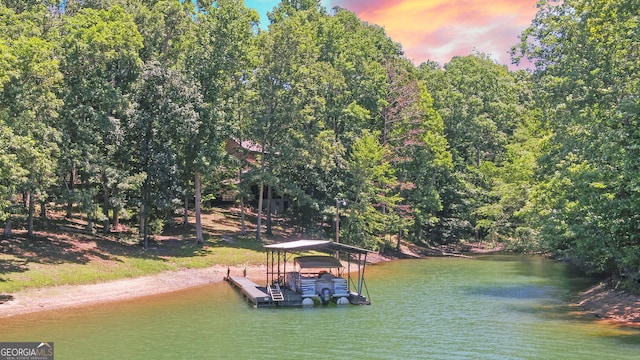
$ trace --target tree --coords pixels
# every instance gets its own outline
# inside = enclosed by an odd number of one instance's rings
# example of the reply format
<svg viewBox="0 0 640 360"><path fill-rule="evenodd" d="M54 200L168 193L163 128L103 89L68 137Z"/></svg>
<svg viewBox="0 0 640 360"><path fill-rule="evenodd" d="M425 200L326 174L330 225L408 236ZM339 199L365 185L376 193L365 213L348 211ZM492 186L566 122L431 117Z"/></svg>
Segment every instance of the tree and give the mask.
<svg viewBox="0 0 640 360"><path fill-rule="evenodd" d="M3 124L3 136L12 136L3 161L16 161L17 175L6 177L20 183L10 181L5 185L7 189L22 190L27 195L28 215L28 236L33 234L34 207L36 199L44 200L47 196L46 192L55 179L54 175L59 141L59 133L53 125L58 116L61 103L56 94L62 79L59 68L55 35L48 29L53 20L47 10L42 6L34 6L18 15L3 7L0 8L3 14L0 31L11 36L7 37L6 44L0 43L1 56L0 67L0 120Z"/></svg>
<svg viewBox="0 0 640 360"><path fill-rule="evenodd" d="M599 1L571 0L562 2L542 2L531 26L523 32L521 43L513 49L515 62L526 56L535 64L534 79L538 100L551 135L542 164L544 176L535 194L535 202L543 243L551 250L564 255L583 265L588 271L609 273L620 278L636 281L640 279L640 244L637 234L639 201L637 187L640 136L637 130L640 87L637 64L639 41L635 34L640 27L638 2L632 1Z"/></svg>
<svg viewBox="0 0 640 360"><path fill-rule="evenodd" d="M202 109L201 118L204 123L194 142L187 162L194 173L197 241L202 243L203 239L200 210L201 202L200 187L201 173L207 169L220 169L224 155L222 143L234 134L236 110L233 106L235 93L244 91L251 62L251 47L258 17L256 12L245 7L241 0L219 0L207 8L205 13L199 14L191 50L192 56L186 59L186 67L193 73L201 88L203 100L206 105Z"/></svg>
<svg viewBox="0 0 640 360"><path fill-rule="evenodd" d="M353 12L338 8L329 26L322 31L326 34L326 40L322 47L325 57L340 73L345 85L337 90L329 100L336 102L329 114L335 132L338 139L347 146L361 134L362 129L373 129L383 133L384 120L382 118L385 108L389 103L386 97L389 93L387 67L401 61L402 50L399 44L393 42L385 33L383 28L362 22Z"/></svg>
<svg viewBox="0 0 640 360"><path fill-rule="evenodd" d="M141 235L145 248L147 247L151 220L161 223L165 214L173 211L175 204L174 200L179 186L176 158L178 153L185 150L201 128L199 113L202 101L198 86L177 71L168 69L155 62L145 65L141 80L135 88L133 109L129 115L131 120L128 128L129 141L133 150L131 156L133 168L143 177L140 198L140 211Z"/></svg>
<svg viewBox="0 0 640 360"><path fill-rule="evenodd" d="M521 89L514 77L505 66L497 64L482 53L454 58L441 69L433 64L426 64L421 67L425 81L434 99L434 107L443 118L447 140L451 146L454 167L454 171L446 181L448 187L442 193L445 206L439 216L441 220L435 237L456 242L460 237L473 237L480 240L491 231L492 218L497 215L488 208L499 200L499 194L495 192L496 166L502 162L506 152L506 146L525 113L526 109L520 100Z"/></svg>
<svg viewBox="0 0 640 360"><path fill-rule="evenodd" d="M433 101L423 84L419 84L420 98L413 106L417 108L417 116L414 124L405 130L404 144L400 156L405 159L398 168L403 186L401 194L405 199L413 219L413 235L415 239L421 240L424 232L431 230L440 222L439 213L443 208L442 192L445 187L444 179L453 169L453 162L449 148L449 143L445 137L443 120L433 108Z"/></svg>
<svg viewBox="0 0 640 360"><path fill-rule="evenodd" d="M378 142L379 134L365 132L362 137L354 143L346 170L350 179L346 184L346 220L341 228L340 239L347 243L373 249L377 248L381 243L380 235L386 230L386 224L392 217L388 214L393 214L399 198L393 195L393 190L397 185L397 180L394 173L394 169L386 159L389 149ZM385 213L381 211L383 206L389 210Z"/></svg>
<svg viewBox="0 0 640 360"><path fill-rule="evenodd" d="M144 40L144 45L140 52L141 59L146 62L156 60L168 66L174 66L190 54L186 49L191 37L196 16L193 2L189 1L169 0L153 1L148 7L142 6L126 10L133 15L138 28Z"/></svg>
<svg viewBox="0 0 640 360"><path fill-rule="evenodd" d="M104 223L104 232L109 231L109 209L112 205L111 196L116 191L118 183L130 176L117 155L123 140L123 127L122 120L128 106L127 94L138 74L141 64L138 53L142 47L142 40L131 15L126 14L122 8L116 6L105 10L82 9L72 17L67 17L64 26L64 57L61 66L65 81L63 120L59 127L63 130L65 145L60 166L65 178L69 176L67 196L68 203L78 202L83 212L87 213L91 230L99 208L95 201L99 192L102 197L102 216ZM76 189L77 175L82 186Z"/></svg>
<svg viewBox="0 0 640 360"><path fill-rule="evenodd" d="M264 185L271 186L278 182L278 167L284 168L292 156L306 122L311 114L305 114L304 109L308 103L307 90L308 75L314 71L318 52L309 23L305 19L303 12L271 24L268 33L260 34L258 40L261 51L259 63L255 72L254 87L256 94L255 100L254 131L249 137L261 146L258 193L258 202L257 239L261 240L262 224Z"/></svg>

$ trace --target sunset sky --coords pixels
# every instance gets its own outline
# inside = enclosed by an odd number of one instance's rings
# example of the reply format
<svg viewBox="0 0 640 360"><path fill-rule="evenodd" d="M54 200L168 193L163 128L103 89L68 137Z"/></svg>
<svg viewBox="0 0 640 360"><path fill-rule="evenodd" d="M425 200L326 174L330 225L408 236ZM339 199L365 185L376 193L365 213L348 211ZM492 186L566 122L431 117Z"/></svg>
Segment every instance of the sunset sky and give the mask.
<svg viewBox="0 0 640 360"><path fill-rule="evenodd" d="M536 13L536 0L357 0L323 0L322 4L329 9L338 6L354 12L362 20L385 27L388 37L402 44L406 56L417 65L427 60L433 60L443 65L454 56L471 54L475 49L488 54L500 64L511 65L509 50L518 40L518 35L530 24ZM262 26L266 26L266 13L279 3L279 0L245 0L246 6L256 8L261 15Z"/></svg>

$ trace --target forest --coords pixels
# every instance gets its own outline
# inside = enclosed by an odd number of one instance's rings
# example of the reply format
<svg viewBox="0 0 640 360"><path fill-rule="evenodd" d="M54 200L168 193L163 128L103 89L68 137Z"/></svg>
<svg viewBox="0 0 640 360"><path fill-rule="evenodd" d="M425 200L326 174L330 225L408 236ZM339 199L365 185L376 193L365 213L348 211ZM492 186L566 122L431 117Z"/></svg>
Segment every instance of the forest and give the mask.
<svg viewBox="0 0 640 360"><path fill-rule="evenodd" d="M269 14L268 25L260 27L258 14L241 0L196 1L158 0L3 0L0 6L0 194L0 220L7 236L19 220L32 235L35 223L52 206L87 217L89 230L108 232L126 222L138 228L143 245L178 214L196 211L196 240L202 242L201 207L228 197L243 209L250 206L258 213L256 239L271 231L273 208L288 228L331 239L338 215L340 241L372 249L399 244L400 240L430 244L450 244L480 241L502 245L513 251L549 253L575 263L590 273L611 275L629 288L640 283L640 4L635 0L587 0L539 1L537 15L511 50L513 62L531 65L515 72L478 51L443 64L428 62L415 65L404 56L402 46L388 37L382 27L361 21L354 13L340 8L326 9L316 0L283 0ZM273 207L274 198L287 206Z"/></svg>

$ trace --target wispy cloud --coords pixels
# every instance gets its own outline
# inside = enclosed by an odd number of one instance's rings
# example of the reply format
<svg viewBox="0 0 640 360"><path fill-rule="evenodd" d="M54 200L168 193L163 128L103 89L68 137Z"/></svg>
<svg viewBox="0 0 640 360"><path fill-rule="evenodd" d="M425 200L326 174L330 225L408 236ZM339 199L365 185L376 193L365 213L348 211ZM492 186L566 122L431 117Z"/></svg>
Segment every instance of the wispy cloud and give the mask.
<svg viewBox="0 0 640 360"><path fill-rule="evenodd" d="M390 37L401 44L407 57L417 64L431 59L441 64L448 62L453 56L470 54L475 50L489 54L496 61L503 64L510 64L509 50L518 40L518 35L530 24L536 13L536 0L397 0L393 1L383 0L327 0L323 2L328 7L338 6L353 11L363 20L383 26Z"/></svg>

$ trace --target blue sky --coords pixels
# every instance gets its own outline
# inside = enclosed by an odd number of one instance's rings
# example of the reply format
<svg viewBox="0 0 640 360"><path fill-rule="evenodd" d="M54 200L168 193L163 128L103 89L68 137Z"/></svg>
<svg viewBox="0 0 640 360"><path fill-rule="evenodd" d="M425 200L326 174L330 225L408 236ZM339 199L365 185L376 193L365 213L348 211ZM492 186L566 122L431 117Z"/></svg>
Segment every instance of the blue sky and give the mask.
<svg viewBox="0 0 640 360"><path fill-rule="evenodd" d="M245 0L245 5L252 8L256 9L259 13L261 18L261 27L265 28L268 22L267 17L267 12L269 12L281 2L278 0ZM327 6L328 1L322 1L323 6Z"/></svg>

